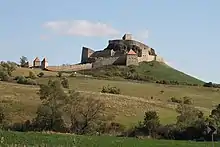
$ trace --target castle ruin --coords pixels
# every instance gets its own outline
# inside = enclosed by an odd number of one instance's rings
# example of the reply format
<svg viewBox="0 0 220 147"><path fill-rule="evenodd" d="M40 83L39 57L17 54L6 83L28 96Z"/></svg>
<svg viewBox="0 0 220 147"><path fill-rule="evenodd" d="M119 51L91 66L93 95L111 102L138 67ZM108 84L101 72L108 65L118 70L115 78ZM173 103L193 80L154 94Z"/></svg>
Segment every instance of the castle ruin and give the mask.
<svg viewBox="0 0 220 147"><path fill-rule="evenodd" d="M147 61L148 62L153 61L164 62L163 58L157 55L154 49L138 41L132 39L132 35L130 34L125 34L122 38L122 39L113 40L109 40L108 45L104 50L99 51L95 51L89 48L85 47L82 48L81 64L91 63L92 64L92 68L95 68L107 65L123 65L127 66L132 65L138 65L139 62Z"/></svg>
<svg viewBox="0 0 220 147"><path fill-rule="evenodd" d="M140 61L141 62L145 61L148 62L153 61L164 62L163 58L157 55L154 49L138 41L132 39L132 34L126 34L121 38L123 39L109 40L108 42L108 46L104 49L99 51L95 51L87 47L82 47L81 63L77 64L70 65L54 66L48 66L48 61L44 58L41 62L38 57L33 61L33 65L32 68L40 68L44 70L55 71L75 71L88 69L101 67L107 65L121 65L125 66L134 65L138 65Z"/></svg>

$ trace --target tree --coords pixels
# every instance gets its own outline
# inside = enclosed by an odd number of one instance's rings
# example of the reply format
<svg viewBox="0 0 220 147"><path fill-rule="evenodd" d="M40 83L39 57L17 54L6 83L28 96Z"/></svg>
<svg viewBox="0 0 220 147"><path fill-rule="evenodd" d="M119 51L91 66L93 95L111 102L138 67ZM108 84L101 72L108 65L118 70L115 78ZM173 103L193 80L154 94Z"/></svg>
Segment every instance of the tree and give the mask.
<svg viewBox="0 0 220 147"><path fill-rule="evenodd" d="M20 58L20 63L21 67L24 67L25 65L28 61L27 57L23 56Z"/></svg>
<svg viewBox="0 0 220 147"><path fill-rule="evenodd" d="M156 111L149 111L145 113L144 121L143 124L144 128L150 136L155 137L156 130L160 125L160 123L159 116L158 116Z"/></svg>
<svg viewBox="0 0 220 147"><path fill-rule="evenodd" d="M8 75L11 76L12 76L12 73L15 69L16 71L16 64L12 62L8 61L9 62L3 62L2 60L1 65L2 69L7 72Z"/></svg>
<svg viewBox="0 0 220 147"><path fill-rule="evenodd" d="M200 111L191 106L183 104L184 103L182 103L178 105L176 110L179 115L178 117L177 115L177 124L180 129L184 129L188 127L196 126L197 125L201 125L197 122L204 122L204 116L203 112Z"/></svg>
<svg viewBox="0 0 220 147"><path fill-rule="evenodd" d="M38 128L42 130L62 131L64 128L64 122L62 118L62 113L61 109L63 106L66 96L66 95L63 90L59 81L53 81L49 80L47 85L40 85L40 89L39 92L40 98L42 101L42 105L38 108L37 112L37 116L34 120L34 124L35 128Z"/></svg>
<svg viewBox="0 0 220 147"><path fill-rule="evenodd" d="M211 120L210 119L211 123L213 123L215 126L220 127L220 104L219 104L215 107L217 108L214 108L211 112L210 116Z"/></svg>
<svg viewBox="0 0 220 147"><path fill-rule="evenodd" d="M69 95L67 100L66 101L66 105L65 110L70 118L71 124L71 131L78 134L82 134L91 133L95 131L104 121L108 120L108 118L106 118L104 114L105 110L105 106L103 102L101 100L97 99L92 99L94 98L79 96L81 95L73 90L71 91L69 91Z"/></svg>

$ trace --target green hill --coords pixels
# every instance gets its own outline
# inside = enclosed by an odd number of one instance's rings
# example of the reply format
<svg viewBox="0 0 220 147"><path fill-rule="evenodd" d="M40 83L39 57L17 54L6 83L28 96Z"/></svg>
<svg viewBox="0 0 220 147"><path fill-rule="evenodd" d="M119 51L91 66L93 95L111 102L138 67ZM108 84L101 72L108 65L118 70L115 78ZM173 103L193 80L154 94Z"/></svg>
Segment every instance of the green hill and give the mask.
<svg viewBox="0 0 220 147"><path fill-rule="evenodd" d="M194 85L199 85L204 84L204 82L191 76L177 70L163 63L155 62L157 61L154 61L150 62L143 62L139 63L139 66L127 66L129 67L123 66L116 66L112 65L94 69L81 71L80 73L92 75L96 77L100 77L111 78L119 77L125 79L138 80L142 81L155 82L163 84L168 84L177 85L181 84Z"/></svg>

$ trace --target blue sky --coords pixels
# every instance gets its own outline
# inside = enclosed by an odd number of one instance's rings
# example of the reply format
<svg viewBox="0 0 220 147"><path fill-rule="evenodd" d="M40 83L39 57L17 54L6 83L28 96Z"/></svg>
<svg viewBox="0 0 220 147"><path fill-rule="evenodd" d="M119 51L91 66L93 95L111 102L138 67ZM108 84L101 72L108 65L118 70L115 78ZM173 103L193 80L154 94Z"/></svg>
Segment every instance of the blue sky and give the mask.
<svg viewBox="0 0 220 147"><path fill-rule="evenodd" d="M87 46L97 50L102 49L106 47L109 39L121 38L125 32L132 33L136 39L141 41L154 48L159 55L163 56L170 65L177 69L207 81L220 82L220 69L217 65L220 60L220 36L220 17L219 0L112 0L108 1L100 0L95 0L91 1L87 0L15 0L0 0L0 60L11 60L19 62L20 55L27 56L29 60L33 60L36 55L41 58L46 57L49 61L49 65L56 65L66 63L72 64L80 61L82 46Z"/></svg>

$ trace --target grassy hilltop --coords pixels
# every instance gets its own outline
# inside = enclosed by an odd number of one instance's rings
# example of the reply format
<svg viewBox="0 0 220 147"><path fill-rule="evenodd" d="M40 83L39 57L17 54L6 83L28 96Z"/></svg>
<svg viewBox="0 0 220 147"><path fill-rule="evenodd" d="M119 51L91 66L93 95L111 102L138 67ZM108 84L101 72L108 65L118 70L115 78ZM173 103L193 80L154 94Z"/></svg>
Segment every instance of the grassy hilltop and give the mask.
<svg viewBox="0 0 220 147"><path fill-rule="evenodd" d="M164 63L161 63L154 61L150 62L143 62L139 63L139 66L128 66L130 67L124 66L108 66L102 67L95 69L81 71L80 73L92 75L98 77L103 77L107 78L114 77L120 77L124 79L138 80L142 81L155 82L163 84L173 84L178 85L176 84L199 85L204 84L204 82L191 76L177 70L169 66Z"/></svg>

